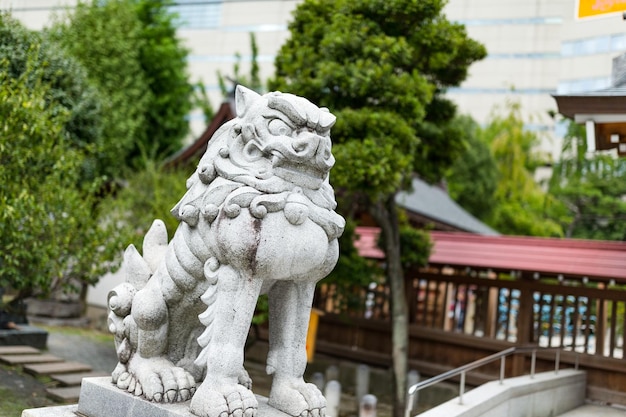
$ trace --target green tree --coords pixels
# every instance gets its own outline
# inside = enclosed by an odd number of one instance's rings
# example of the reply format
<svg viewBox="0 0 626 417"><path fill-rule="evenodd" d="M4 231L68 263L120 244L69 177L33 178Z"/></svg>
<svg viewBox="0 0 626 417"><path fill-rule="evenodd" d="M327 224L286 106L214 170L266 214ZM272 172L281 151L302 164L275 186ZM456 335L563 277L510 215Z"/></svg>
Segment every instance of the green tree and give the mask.
<svg viewBox="0 0 626 417"><path fill-rule="evenodd" d="M48 33L51 39L59 43L86 68L89 80L106 99L103 103L103 118L104 128L97 150L99 157L98 172L114 178L128 165L137 143L145 143L144 129L148 105L152 99L148 88L148 84L140 62L140 52L143 48L143 42L140 37L141 24L132 6L127 2L115 0L104 2L80 3L65 16L65 20L58 20Z"/></svg>
<svg viewBox="0 0 626 417"><path fill-rule="evenodd" d="M241 55L238 51L235 55L236 60L233 66L233 76L226 76L218 71L218 81L221 92L224 98L229 98L233 93L234 86L228 87L227 80L234 84L241 84L261 94L263 93L263 87L259 73L260 69L258 63L258 47L254 33L252 31L249 35L250 41L251 61L248 75L241 74Z"/></svg>
<svg viewBox="0 0 626 417"><path fill-rule="evenodd" d="M108 196L103 203L103 213L106 213L106 221L116 225L118 236L125 247L131 243L140 248L144 237L154 219L160 219L164 221L170 238L172 237L179 223L169 212L186 192L186 180L189 174L185 168L164 170L160 163L153 160L148 159L142 162L144 168L131 175L125 183L116 194Z"/></svg>
<svg viewBox="0 0 626 417"><path fill-rule="evenodd" d="M48 32L49 37L61 45L85 67L90 81L107 100L103 102L104 128L98 151L100 158L99 171L116 178L124 167L141 161L141 154L162 156L177 149L188 130L188 124L185 118L191 108L193 89L187 78L186 67L187 51L176 37L173 16L167 9L168 1L128 0L113 0L104 2L93 0L89 3L80 3L63 17L59 18Z"/></svg>
<svg viewBox="0 0 626 417"><path fill-rule="evenodd" d="M450 196L461 206L479 219L488 220L492 213L496 204L495 193L498 181L498 169L488 143L480 133L480 128L476 122L468 116L459 116L456 121L466 133L466 149L457 159L446 174L447 183Z"/></svg>
<svg viewBox="0 0 626 417"><path fill-rule="evenodd" d="M218 83L223 100L228 100L233 98L236 85L241 84L261 94L262 94L264 89L259 73L260 69L258 63L258 47L254 33L250 32L250 39L251 61L248 75L241 74L241 65L242 57L238 51L235 55L236 59L232 71L232 76L222 74L219 70L217 73ZM214 116L214 112L207 92L204 83L200 82L195 85L194 107L199 108L203 113L205 120L210 121Z"/></svg>
<svg viewBox="0 0 626 417"><path fill-rule="evenodd" d="M32 42L24 51L25 69L16 77L12 63L5 56L0 59L0 179L0 245L3 249L0 258L0 287L18 290L18 299L30 296L46 295L51 289L75 290L74 282L94 283L100 275L103 264L109 253L105 250L110 233L98 224L94 195L97 183L80 181L85 153L71 142L72 132L68 128L74 109L68 110L62 102L53 97L54 90L45 81L45 70L39 66L42 45Z"/></svg>
<svg viewBox="0 0 626 417"><path fill-rule="evenodd" d="M137 15L141 23L139 38L141 46L139 60L147 80L152 99L148 106L144 131L147 142L143 144L143 148L158 156L168 155L180 148L182 140L189 131L189 123L186 117L193 107L193 87L190 83L187 68L187 58L189 50L183 46L176 34L175 15L167 8L174 2L170 0L129 0L134 4Z"/></svg>
<svg viewBox="0 0 626 417"><path fill-rule="evenodd" d="M42 80L47 86L46 103L53 106L60 105L68 115L63 121L67 138L73 147L86 151L99 142L103 131L102 116L102 99L95 88L89 85L84 68L74 59L53 43L41 38L38 33L29 31L7 13L0 13L0 58L8 61L7 76L15 79L25 76L25 82L33 87ZM83 163L82 169L84 178L93 180L96 176L95 170L97 155L90 151ZM29 64L39 69L37 73L28 71Z"/></svg>
<svg viewBox="0 0 626 417"><path fill-rule="evenodd" d="M493 228L504 234L543 236L562 236L563 232L559 223L552 219L560 217L562 208L558 201L544 191L534 178L534 172L543 159L533 151L540 140L536 133L525 129L519 103L508 102L503 115L495 113L489 123L480 133L489 145L496 161L498 172L498 182L495 192L495 203L493 212L485 221Z"/></svg>
<svg viewBox="0 0 626 417"><path fill-rule="evenodd" d="M555 165L550 183L550 191L553 196L564 204L569 212L563 225L566 237L609 240L626 240L626 186L626 159L600 153L592 155L586 154L586 144L584 127L569 120L568 131L565 137L560 161Z"/></svg>
<svg viewBox="0 0 626 417"><path fill-rule="evenodd" d="M442 96L447 87L457 85L466 77L468 65L486 55L484 47L468 37L463 26L447 20L443 14L444 0L309 0L299 5L289 26L291 36L282 47L276 58L276 76L268 88L294 92L330 109L337 116L338 122L333 130L334 150L337 163L332 175L334 186L352 195L352 201L369 212L381 228L386 258L386 276L392 292L394 395L394 415L402 416L405 401L408 341L408 311L405 298L398 213L394 198L397 192L409 186L412 175L417 172L426 179L439 179L463 148L463 133L449 123L455 112L454 105Z"/></svg>

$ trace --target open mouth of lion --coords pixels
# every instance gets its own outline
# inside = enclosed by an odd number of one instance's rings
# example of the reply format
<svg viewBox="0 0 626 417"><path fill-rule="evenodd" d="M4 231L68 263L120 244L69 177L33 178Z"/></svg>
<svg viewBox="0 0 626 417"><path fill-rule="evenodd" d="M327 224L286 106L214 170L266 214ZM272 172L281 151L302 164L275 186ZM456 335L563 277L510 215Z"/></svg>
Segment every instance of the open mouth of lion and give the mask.
<svg viewBox="0 0 626 417"><path fill-rule="evenodd" d="M274 166L273 170L276 175L299 186L311 189L316 189L320 188L328 172L305 163L297 163L283 160L280 164Z"/></svg>

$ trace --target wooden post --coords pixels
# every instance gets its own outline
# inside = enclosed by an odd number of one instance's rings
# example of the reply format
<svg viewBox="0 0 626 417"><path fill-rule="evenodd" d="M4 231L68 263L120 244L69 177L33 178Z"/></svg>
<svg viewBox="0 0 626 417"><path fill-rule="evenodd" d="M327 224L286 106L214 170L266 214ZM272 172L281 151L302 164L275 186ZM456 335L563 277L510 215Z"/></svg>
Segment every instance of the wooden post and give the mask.
<svg viewBox="0 0 626 417"><path fill-rule="evenodd" d="M534 303L532 291L526 289L522 289L520 295L520 302L518 314L517 329L517 337L516 344L520 346L529 345L532 341L532 332L534 319L533 316L533 303ZM523 375L525 366L525 355L516 355L513 359L513 376Z"/></svg>
<svg viewBox="0 0 626 417"><path fill-rule="evenodd" d="M606 324L607 318L606 309L606 300L602 299L597 299L597 319L595 331L595 355L600 356L604 356L605 346Z"/></svg>

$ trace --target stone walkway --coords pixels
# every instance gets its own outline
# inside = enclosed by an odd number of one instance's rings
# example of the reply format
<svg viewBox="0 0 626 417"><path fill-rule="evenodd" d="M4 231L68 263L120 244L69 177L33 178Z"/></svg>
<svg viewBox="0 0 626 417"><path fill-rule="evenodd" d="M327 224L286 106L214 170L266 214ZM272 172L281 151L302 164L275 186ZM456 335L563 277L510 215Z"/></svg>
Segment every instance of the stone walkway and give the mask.
<svg viewBox="0 0 626 417"><path fill-rule="evenodd" d="M0 346L0 363L13 366L20 366L27 373L36 377L47 376L57 384L53 387L46 388L46 395L56 401L64 403L74 402L78 400L80 389L80 385L83 378L95 376L103 376L107 374L100 372L93 372L90 366L83 363L68 361L59 356L48 354L30 346L21 346Z"/></svg>

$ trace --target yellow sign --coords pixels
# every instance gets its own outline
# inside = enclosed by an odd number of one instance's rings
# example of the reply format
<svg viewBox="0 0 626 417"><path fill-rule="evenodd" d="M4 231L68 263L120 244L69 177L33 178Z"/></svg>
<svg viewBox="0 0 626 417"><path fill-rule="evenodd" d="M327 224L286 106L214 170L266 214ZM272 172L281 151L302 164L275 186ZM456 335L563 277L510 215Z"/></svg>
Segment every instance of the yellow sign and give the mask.
<svg viewBox="0 0 626 417"><path fill-rule="evenodd" d="M626 0L578 0L577 18L584 18L613 13L623 12L626 11Z"/></svg>

